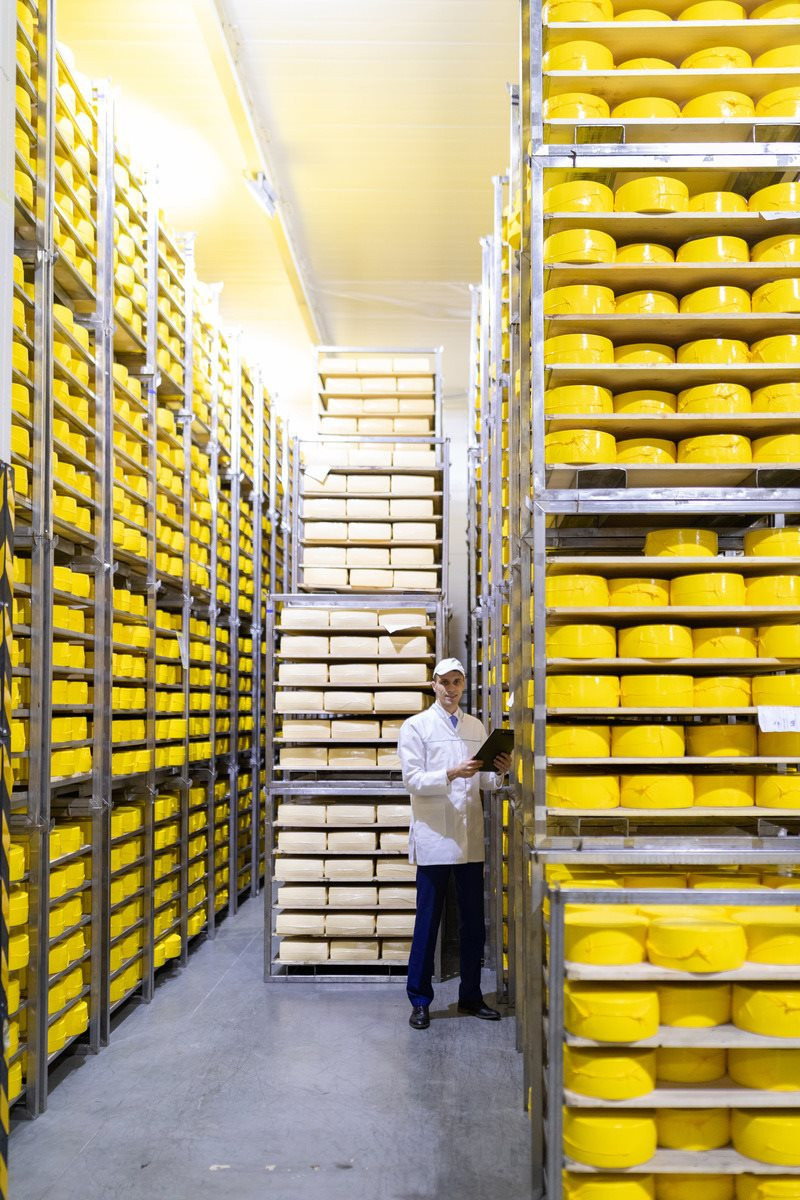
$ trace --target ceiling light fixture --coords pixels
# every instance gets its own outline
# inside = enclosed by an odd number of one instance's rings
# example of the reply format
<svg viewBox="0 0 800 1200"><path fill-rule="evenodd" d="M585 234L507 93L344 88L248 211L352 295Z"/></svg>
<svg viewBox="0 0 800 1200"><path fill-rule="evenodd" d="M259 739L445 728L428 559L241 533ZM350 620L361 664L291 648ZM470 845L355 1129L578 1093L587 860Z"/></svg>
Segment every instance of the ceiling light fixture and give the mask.
<svg viewBox="0 0 800 1200"><path fill-rule="evenodd" d="M277 194L263 170L258 172L245 172L245 178L248 189L261 206L265 209L269 216L275 216L277 207Z"/></svg>

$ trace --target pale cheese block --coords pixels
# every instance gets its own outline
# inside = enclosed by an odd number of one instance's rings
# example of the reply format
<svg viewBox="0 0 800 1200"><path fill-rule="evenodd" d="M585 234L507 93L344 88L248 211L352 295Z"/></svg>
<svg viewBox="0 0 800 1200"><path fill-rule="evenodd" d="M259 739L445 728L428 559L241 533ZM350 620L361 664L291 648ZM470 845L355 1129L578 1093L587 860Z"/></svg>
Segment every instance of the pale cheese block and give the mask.
<svg viewBox="0 0 800 1200"><path fill-rule="evenodd" d="M283 885L277 890L276 901L277 906L286 908L301 907L323 907L327 904L328 890L325 886L303 886Z"/></svg>
<svg viewBox="0 0 800 1200"><path fill-rule="evenodd" d="M303 500L303 517L306 522L313 520L335 520L345 518L347 502L344 498L323 499L319 498L311 498Z"/></svg>
<svg viewBox="0 0 800 1200"><path fill-rule="evenodd" d="M275 933L279 936L289 935L310 936L321 936L325 934L326 917L323 913L282 912L277 914L275 924Z"/></svg>
<svg viewBox="0 0 800 1200"><path fill-rule="evenodd" d="M280 617L280 627L290 629L303 629L328 626L328 609L313 606L292 608L287 606L282 609Z"/></svg>
<svg viewBox="0 0 800 1200"><path fill-rule="evenodd" d="M427 380L423 386L408 386L417 382L417 381L407 379L399 381L398 392L402 393L398 396L398 412L403 414L435 416L435 401L432 393L429 397L423 396L413 397L401 394L407 392L433 392L431 380Z"/></svg>
<svg viewBox="0 0 800 1200"><path fill-rule="evenodd" d="M314 473L307 471L303 473L301 491L304 497L308 495L312 496L327 493L339 493L346 490L342 477L335 473L329 472L325 474L324 478L320 478L323 472Z"/></svg>
<svg viewBox="0 0 800 1200"><path fill-rule="evenodd" d="M376 817L378 824L391 825L402 824L406 826L410 826L411 814L410 803L407 802L403 804L394 804L390 803L382 804L378 804L377 809Z"/></svg>
<svg viewBox="0 0 800 1200"><path fill-rule="evenodd" d="M429 541L434 542L437 538L437 527L435 523L423 522L394 522L393 535L395 542L404 541L411 541L420 542Z"/></svg>
<svg viewBox="0 0 800 1200"><path fill-rule="evenodd" d="M358 418L358 433L361 435L386 435L394 432L394 424L397 419L390 416L385 417L377 416L366 416Z"/></svg>
<svg viewBox="0 0 800 1200"><path fill-rule="evenodd" d="M358 518L377 519L389 518L390 513L390 501L381 499L347 499L346 504L346 517L353 519Z"/></svg>
<svg viewBox="0 0 800 1200"><path fill-rule="evenodd" d="M429 355L425 354L420 355L407 352L401 356L397 357L393 360L393 369L398 372L408 373L411 372L432 374L432 361Z"/></svg>
<svg viewBox="0 0 800 1200"><path fill-rule="evenodd" d="M330 590L347 586L348 580L348 572L346 567L304 567L304 583L306 587L317 588L321 590Z"/></svg>
<svg viewBox="0 0 800 1200"><path fill-rule="evenodd" d="M391 570L372 568L350 568L349 573L349 581L351 587L369 591L381 590L395 586L395 576Z"/></svg>
<svg viewBox="0 0 800 1200"><path fill-rule="evenodd" d="M375 749L363 747L331 747L328 753L328 766L340 769L346 768L355 770L377 766L377 757Z"/></svg>
<svg viewBox="0 0 800 1200"><path fill-rule="evenodd" d="M374 696L374 712L401 712L416 713L427 707L423 693L418 691L399 692L389 691L385 692L376 692Z"/></svg>
<svg viewBox="0 0 800 1200"><path fill-rule="evenodd" d="M416 888L411 886L381 886L378 890L378 905L386 907L410 909L414 909L416 904Z"/></svg>
<svg viewBox="0 0 800 1200"><path fill-rule="evenodd" d="M326 657L329 653L329 639L325 636L293 636L281 636L279 650L280 654L293 657Z"/></svg>
<svg viewBox="0 0 800 1200"><path fill-rule="evenodd" d="M373 861L369 859L357 859L333 858L324 860L324 877L331 880L353 880L362 881L373 878Z"/></svg>
<svg viewBox="0 0 800 1200"><path fill-rule="evenodd" d="M430 429L430 423L427 417L423 416L415 416L406 415L395 417L393 421L393 432L399 435L406 436L413 436L428 433Z"/></svg>
<svg viewBox="0 0 800 1200"><path fill-rule="evenodd" d="M360 376L355 374L345 375L340 373L344 371L356 371L355 360L347 360L350 365L339 367L337 371L340 377L327 379L325 390L339 394L360 393L362 380Z"/></svg>
<svg viewBox="0 0 800 1200"><path fill-rule="evenodd" d="M379 943L375 940L334 939L330 945L330 961L345 962L351 963L377 961L379 957Z"/></svg>
<svg viewBox="0 0 800 1200"><path fill-rule="evenodd" d="M381 723L381 735L384 740L389 741L396 742L401 728L404 722L401 718L396 720L383 720Z"/></svg>
<svg viewBox="0 0 800 1200"><path fill-rule="evenodd" d="M418 469L435 467L437 462L436 452L412 447L400 447L393 455L393 466L405 468L413 467Z"/></svg>
<svg viewBox="0 0 800 1200"><path fill-rule="evenodd" d="M398 412L398 400L396 396L390 395L384 395L379 398L375 396L365 396L363 400L363 405L362 412L365 414L374 414L381 415L392 414ZM393 390L387 388L386 391Z"/></svg>
<svg viewBox="0 0 800 1200"><path fill-rule="evenodd" d="M399 937L411 937L414 931L415 915L411 913L378 913L376 923L376 928L378 936Z"/></svg>
<svg viewBox="0 0 800 1200"><path fill-rule="evenodd" d="M363 412L363 399L350 395L351 392L360 391L360 380L354 380L358 387L350 388L343 386L346 382L342 380L333 380L325 390L329 393L326 404L326 415L331 416L349 416Z"/></svg>
<svg viewBox="0 0 800 1200"><path fill-rule="evenodd" d="M376 355L374 356L362 356L357 359L357 370L362 373L366 373L370 375L388 374L393 372L395 369L391 358Z"/></svg>
<svg viewBox="0 0 800 1200"><path fill-rule="evenodd" d="M351 467L387 468L393 466L393 457L391 449L382 446L376 445L370 449L349 448L348 462Z"/></svg>
<svg viewBox="0 0 800 1200"><path fill-rule="evenodd" d="M319 831L315 830L292 831L280 830L278 834L277 846L279 853L317 853L325 851L327 833L323 830Z"/></svg>
<svg viewBox="0 0 800 1200"><path fill-rule="evenodd" d="M349 538L347 522L315 521L306 520L304 528L304 537L306 541L329 542L345 541Z"/></svg>
<svg viewBox="0 0 800 1200"><path fill-rule="evenodd" d="M389 548L377 547L351 546L346 549L346 566L353 568L388 567L391 563L391 552Z"/></svg>
<svg viewBox="0 0 800 1200"><path fill-rule="evenodd" d="M434 500L425 498L407 499L393 498L390 502L390 517L410 521L423 520L435 517Z"/></svg>
<svg viewBox="0 0 800 1200"><path fill-rule="evenodd" d="M279 961L286 962L318 962L327 961L329 956L329 949L328 942L289 938L281 941L278 956Z"/></svg>
<svg viewBox="0 0 800 1200"><path fill-rule="evenodd" d="M331 373L339 375L343 373L350 372L354 373L359 370L356 359L338 355L322 356L318 364L318 373L323 377Z"/></svg>
<svg viewBox="0 0 800 1200"><path fill-rule="evenodd" d="M363 636L364 637L339 635L331 637L329 653L333 657L352 658L375 657L378 652L378 641L375 637Z"/></svg>
<svg viewBox="0 0 800 1200"><path fill-rule="evenodd" d="M385 961L403 962L407 962L409 958L411 947L411 939L385 939L381 944L381 956Z"/></svg>
<svg viewBox="0 0 800 1200"><path fill-rule="evenodd" d="M347 526L347 536L350 541L391 541L393 536L393 529L391 523L378 523L365 522L361 523L352 523Z"/></svg>
<svg viewBox="0 0 800 1200"><path fill-rule="evenodd" d="M330 611L330 624L331 628L364 629L375 629L378 625L378 611L370 608L337 608Z"/></svg>
<svg viewBox="0 0 800 1200"><path fill-rule="evenodd" d="M365 721L344 719L333 722L331 732L331 741L376 741L380 739L380 721Z"/></svg>
<svg viewBox="0 0 800 1200"><path fill-rule="evenodd" d="M313 803L309 804L291 803L281 803L278 808L277 819L279 823L293 826L314 827L320 827L326 825L326 805Z"/></svg>
<svg viewBox="0 0 800 1200"><path fill-rule="evenodd" d="M430 475L396 475L391 476L390 490L393 495L420 496L431 494L436 490L434 477Z"/></svg>
<svg viewBox="0 0 800 1200"><path fill-rule="evenodd" d="M346 908L367 907L375 907L378 903L378 888L371 886L340 886L333 888L327 889L330 905Z"/></svg>
<svg viewBox="0 0 800 1200"><path fill-rule="evenodd" d="M408 862L398 857L393 859L375 859L375 873L378 881L414 881L416 877L416 864Z"/></svg>
<svg viewBox="0 0 800 1200"><path fill-rule="evenodd" d="M380 834L380 851L392 851L408 853L408 833L399 831L385 831Z"/></svg>
<svg viewBox="0 0 800 1200"><path fill-rule="evenodd" d="M393 636L381 636L378 641L378 652L381 657L396 658L414 658L428 655L428 639L423 635L406 635L399 633Z"/></svg>
<svg viewBox="0 0 800 1200"><path fill-rule="evenodd" d="M436 571L426 571L394 570L394 587L408 591L421 590L435 590L438 585L438 576Z"/></svg>
<svg viewBox="0 0 800 1200"><path fill-rule="evenodd" d="M325 693L318 691L299 690L291 692L276 692L274 702L276 712L312 712L327 711L324 703Z"/></svg>
<svg viewBox="0 0 800 1200"><path fill-rule="evenodd" d="M325 877L324 862L322 858L294 858L277 856L274 862L274 875L277 880L288 882L310 880L320 880Z"/></svg>
<svg viewBox="0 0 800 1200"><path fill-rule="evenodd" d="M428 623L426 610L417 608L389 609L381 609L378 615L378 624L383 628L388 630L391 637L404 636L404 631L410 629L417 629L426 627Z"/></svg>
<svg viewBox="0 0 800 1200"><path fill-rule="evenodd" d="M303 559L304 567L338 567L347 565L348 549L344 547L332 546L312 546L306 545L303 551Z"/></svg>
<svg viewBox="0 0 800 1200"><path fill-rule="evenodd" d="M319 422L319 429L321 434L334 434L339 435L356 433L358 429L358 419L354 417L330 416L321 416Z"/></svg>
<svg viewBox="0 0 800 1200"><path fill-rule="evenodd" d="M326 822L329 827L345 827L374 825L376 816L376 808L374 804L360 803L356 804L340 801L326 806Z"/></svg>
<svg viewBox="0 0 800 1200"><path fill-rule="evenodd" d="M281 662L278 669L278 684L285 685L313 686L328 683L328 667L327 663L307 662Z"/></svg>
<svg viewBox="0 0 800 1200"><path fill-rule="evenodd" d="M414 547L392 547L390 553L390 563L391 567L411 568L416 570L434 566L434 548Z"/></svg>
<svg viewBox="0 0 800 1200"><path fill-rule="evenodd" d="M328 440L315 443L304 443L303 451L304 465L306 472L315 477L323 478L330 470L346 465L348 459L347 444Z"/></svg>
<svg viewBox="0 0 800 1200"><path fill-rule="evenodd" d="M428 668L424 663L404 662L381 662L378 666L378 682L383 684L414 683L428 683Z"/></svg>
<svg viewBox="0 0 800 1200"><path fill-rule="evenodd" d="M323 711L335 713L348 713L371 712L375 711L374 696L371 691L343 691L339 692L324 692L324 698Z"/></svg>
<svg viewBox="0 0 800 1200"><path fill-rule="evenodd" d="M346 491L357 493L388 493L393 490L392 477L387 475L377 475L371 474L365 475L360 474L346 476Z"/></svg>
<svg viewBox="0 0 800 1200"><path fill-rule="evenodd" d="M298 720L284 719L280 733L280 736L287 740L293 740L306 741L310 739L328 740L331 735L331 722L327 720Z"/></svg>
<svg viewBox="0 0 800 1200"><path fill-rule="evenodd" d="M376 922L375 915L371 913L342 912L325 915L325 932L327 936L361 937L374 935Z"/></svg>
<svg viewBox="0 0 800 1200"><path fill-rule="evenodd" d="M385 393L395 393L397 390L397 381L393 375L388 375L372 378L362 378L362 390L363 394L381 395Z"/></svg>
<svg viewBox="0 0 800 1200"><path fill-rule="evenodd" d="M377 767L389 770L399 770L401 767L399 756L394 748L378 748L377 757Z"/></svg>
<svg viewBox="0 0 800 1200"><path fill-rule="evenodd" d="M379 670L378 663L348 662L341 663L331 663L329 667L329 683L345 684L368 685L378 682Z"/></svg>
<svg viewBox="0 0 800 1200"><path fill-rule="evenodd" d="M357 830L334 830L327 833L327 850L339 853L349 853L372 852L377 849L377 834L371 831Z"/></svg>

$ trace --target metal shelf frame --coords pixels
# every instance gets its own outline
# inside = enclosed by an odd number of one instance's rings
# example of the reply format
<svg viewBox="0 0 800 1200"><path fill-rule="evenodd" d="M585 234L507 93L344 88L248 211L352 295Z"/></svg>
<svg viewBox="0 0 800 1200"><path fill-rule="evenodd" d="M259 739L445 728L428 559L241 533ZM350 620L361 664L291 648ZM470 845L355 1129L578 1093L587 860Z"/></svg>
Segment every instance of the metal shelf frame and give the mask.
<svg viewBox="0 0 800 1200"><path fill-rule="evenodd" d="M429 372L407 371L410 376L432 374L434 382L432 393L434 402L433 427L429 436L436 439L442 438L442 348L405 349L374 347L349 347L320 345L315 348L318 378L322 381L324 374L318 369L322 359L343 356L367 357L371 355L382 355L397 359L426 356L433 360L433 370ZM321 394L318 398L317 414L319 418L328 414L324 412ZM372 438L369 434L358 435L358 440L370 442ZM358 370L342 372L355 377L366 372ZM376 375L394 375L400 373L394 370L389 372L375 372ZM335 435L324 434L326 439ZM357 435L345 435L352 438Z"/></svg>

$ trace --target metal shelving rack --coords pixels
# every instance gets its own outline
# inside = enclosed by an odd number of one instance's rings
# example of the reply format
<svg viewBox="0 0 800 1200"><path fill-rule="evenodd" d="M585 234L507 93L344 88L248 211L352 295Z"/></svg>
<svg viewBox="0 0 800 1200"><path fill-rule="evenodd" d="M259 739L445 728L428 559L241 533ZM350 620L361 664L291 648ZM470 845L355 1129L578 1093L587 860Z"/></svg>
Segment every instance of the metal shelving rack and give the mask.
<svg viewBox="0 0 800 1200"><path fill-rule="evenodd" d="M358 436L371 440L375 434L393 433L400 437L425 433L434 439L442 437L441 349L404 350L373 348L318 346L316 350L320 389L318 395L318 426L321 437L341 434L351 437ZM419 428L426 420L429 424L425 430ZM383 428L387 420L394 428Z"/></svg>

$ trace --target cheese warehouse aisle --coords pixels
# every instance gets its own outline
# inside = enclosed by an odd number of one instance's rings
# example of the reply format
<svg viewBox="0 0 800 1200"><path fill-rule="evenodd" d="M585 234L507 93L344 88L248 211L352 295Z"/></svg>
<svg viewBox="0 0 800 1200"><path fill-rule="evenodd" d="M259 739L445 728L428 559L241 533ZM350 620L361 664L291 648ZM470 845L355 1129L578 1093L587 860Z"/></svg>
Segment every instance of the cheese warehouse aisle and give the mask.
<svg viewBox="0 0 800 1200"><path fill-rule="evenodd" d="M13 1134L11 1195L23 1200L222 1200L404 1200L458 1196L466 1200L526 1200L531 1171L526 1150L528 1120L518 1102L522 1062L514 1047L512 1021L490 1024L455 1016L456 983L442 984L436 1002L442 1013L425 1040L407 1026L405 996L393 985L277 984L265 987L262 976L262 932L259 905L248 904L193 955L191 968L157 989L150 1007L140 1006L121 1025L104 1054L73 1069L60 1084L48 1112Z"/></svg>

